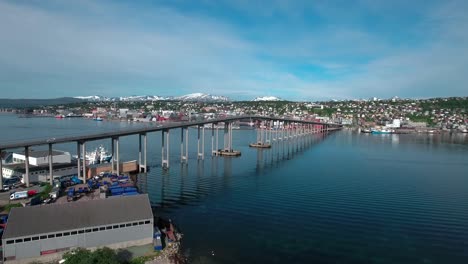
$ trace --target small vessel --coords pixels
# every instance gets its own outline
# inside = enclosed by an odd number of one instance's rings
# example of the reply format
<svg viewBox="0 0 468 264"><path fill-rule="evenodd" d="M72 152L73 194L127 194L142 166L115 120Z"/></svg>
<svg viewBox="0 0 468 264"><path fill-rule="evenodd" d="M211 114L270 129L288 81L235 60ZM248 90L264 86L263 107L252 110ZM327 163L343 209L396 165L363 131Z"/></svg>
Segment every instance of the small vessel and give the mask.
<svg viewBox="0 0 468 264"><path fill-rule="evenodd" d="M64 118L65 116L61 114L57 115L56 114L55 118L60 119Z"/></svg>
<svg viewBox="0 0 468 264"><path fill-rule="evenodd" d="M371 133L372 132L371 129L365 128L363 128L359 131L362 133Z"/></svg>
<svg viewBox="0 0 468 264"><path fill-rule="evenodd" d="M92 120L96 121L103 121L103 118L99 117L97 117Z"/></svg>
<svg viewBox="0 0 468 264"><path fill-rule="evenodd" d="M271 144L267 143L259 142L255 143L253 143L249 144L249 147L260 148L271 148Z"/></svg>
<svg viewBox="0 0 468 264"><path fill-rule="evenodd" d="M392 134L393 132L392 130L384 129L372 129L371 132L373 134Z"/></svg>

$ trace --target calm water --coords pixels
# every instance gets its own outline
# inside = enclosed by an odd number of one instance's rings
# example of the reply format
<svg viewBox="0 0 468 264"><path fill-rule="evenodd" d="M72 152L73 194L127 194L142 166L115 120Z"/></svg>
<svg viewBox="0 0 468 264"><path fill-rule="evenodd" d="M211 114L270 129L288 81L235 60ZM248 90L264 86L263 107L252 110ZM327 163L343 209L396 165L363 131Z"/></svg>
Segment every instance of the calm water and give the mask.
<svg viewBox="0 0 468 264"><path fill-rule="evenodd" d="M141 190L149 193L155 213L172 217L184 233L184 251L193 263L468 263L468 137L464 135L365 135L343 131L324 137L317 135L288 144L279 144L268 150L248 149L247 144L255 139L255 131L234 131L234 146L243 153L241 158L209 158L211 130L206 130L207 156L203 163L196 160L196 144L191 144L189 166L181 166L179 162L180 131L171 131L171 169L164 173L160 167L160 133L150 134L148 154L151 172L146 175L140 175L138 184ZM22 119L7 115L0 115L0 143L10 140L26 139L121 129L131 126L144 125L113 122L97 122L79 119ZM138 137L121 138L122 159L138 159ZM86 144L90 150L100 144L110 146L110 140ZM61 144L55 148L75 151L75 144ZM196 130L190 130L191 141L195 142Z"/></svg>

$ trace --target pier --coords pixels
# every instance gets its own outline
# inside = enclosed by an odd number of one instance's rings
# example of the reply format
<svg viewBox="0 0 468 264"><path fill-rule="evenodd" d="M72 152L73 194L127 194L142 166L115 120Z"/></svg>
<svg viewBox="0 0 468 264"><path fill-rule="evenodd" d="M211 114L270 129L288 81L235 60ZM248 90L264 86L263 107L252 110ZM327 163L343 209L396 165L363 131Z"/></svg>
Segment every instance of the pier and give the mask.
<svg viewBox="0 0 468 264"><path fill-rule="evenodd" d="M231 157L240 156L241 152L234 149L232 138L233 132L233 123L242 120L255 120L257 124L257 142L253 143L252 147L261 147L270 146L275 142L292 140L309 134L324 133L340 130L343 126L333 123L323 123L315 121L259 116L245 115L198 121L165 124L155 127L135 128L126 130L76 136L66 136L58 138L48 138L36 140L28 140L0 145L0 151L23 148L26 154L24 182L29 188L29 151L32 146L40 146L47 145L49 150L49 159L50 183L53 183L53 168L52 149L54 144L76 142L77 146L78 168L78 177L84 180L91 176L92 171L87 168L86 162L81 161L86 152L86 143L97 140L110 139L112 156L109 170L114 173L120 174L123 170L119 155L119 139L124 136L139 135L139 147L138 162L134 162L135 170L141 172L147 172L147 139L148 133L161 132L161 166L168 170L170 166L170 153L169 142L171 130L181 129L180 144L180 163L188 163L189 158L188 150L189 146L188 127L197 127L197 159L202 161L205 157L205 125L211 125L211 156L224 156ZM223 139L223 148L219 148L219 133L218 129L220 124L224 124ZM0 162L0 188L3 188L3 179L2 162Z"/></svg>

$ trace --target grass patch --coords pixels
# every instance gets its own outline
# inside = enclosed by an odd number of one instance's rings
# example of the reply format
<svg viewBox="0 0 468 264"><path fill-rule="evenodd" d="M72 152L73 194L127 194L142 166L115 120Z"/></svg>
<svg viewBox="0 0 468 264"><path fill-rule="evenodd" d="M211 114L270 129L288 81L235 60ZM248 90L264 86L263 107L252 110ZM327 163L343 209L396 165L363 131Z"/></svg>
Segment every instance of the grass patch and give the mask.
<svg viewBox="0 0 468 264"><path fill-rule="evenodd" d="M24 206L20 203L11 203L13 204L8 204L4 205L1 209L2 209L2 211L10 212L11 209L17 207L22 207Z"/></svg>

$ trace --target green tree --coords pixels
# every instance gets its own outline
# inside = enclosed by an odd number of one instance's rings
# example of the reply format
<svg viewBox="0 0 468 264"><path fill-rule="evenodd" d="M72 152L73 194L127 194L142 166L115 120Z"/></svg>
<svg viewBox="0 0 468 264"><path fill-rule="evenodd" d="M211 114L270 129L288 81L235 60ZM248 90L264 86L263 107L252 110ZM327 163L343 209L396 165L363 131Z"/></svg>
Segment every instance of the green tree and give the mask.
<svg viewBox="0 0 468 264"><path fill-rule="evenodd" d="M70 264L119 264L118 256L115 251L109 248L105 247L104 248L100 248L92 252L86 249L78 249L71 252L68 252L64 254L65 263Z"/></svg>

